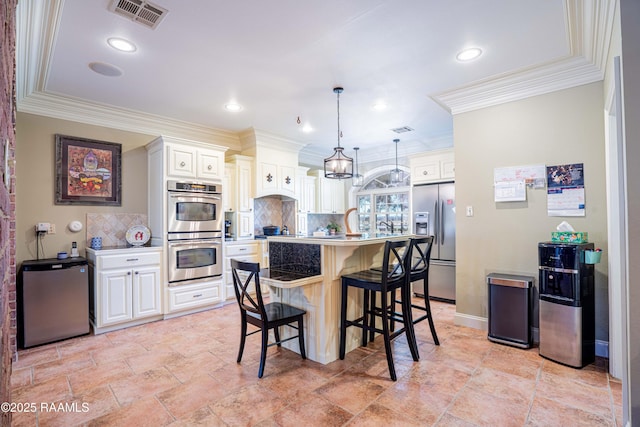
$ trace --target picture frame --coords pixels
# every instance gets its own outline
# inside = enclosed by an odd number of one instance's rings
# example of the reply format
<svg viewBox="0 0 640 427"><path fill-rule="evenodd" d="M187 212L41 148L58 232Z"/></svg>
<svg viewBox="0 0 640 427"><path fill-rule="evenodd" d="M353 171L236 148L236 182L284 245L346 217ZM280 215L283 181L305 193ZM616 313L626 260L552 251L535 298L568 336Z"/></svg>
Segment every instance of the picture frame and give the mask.
<svg viewBox="0 0 640 427"><path fill-rule="evenodd" d="M56 134L55 141L56 170L55 175L55 205L86 205L121 206L121 169L122 145L117 143L89 139Z"/></svg>

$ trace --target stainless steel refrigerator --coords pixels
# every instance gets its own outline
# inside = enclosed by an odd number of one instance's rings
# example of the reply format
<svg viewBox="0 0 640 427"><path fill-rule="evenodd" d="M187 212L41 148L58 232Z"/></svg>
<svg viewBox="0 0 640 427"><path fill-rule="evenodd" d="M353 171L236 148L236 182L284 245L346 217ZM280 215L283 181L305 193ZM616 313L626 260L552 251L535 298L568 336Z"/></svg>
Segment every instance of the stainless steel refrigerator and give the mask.
<svg viewBox="0 0 640 427"><path fill-rule="evenodd" d="M434 235L434 242L431 255L429 278L429 293L431 298L455 303L455 217L456 213L455 196L455 183L449 183L431 184L414 186L412 194L412 207L414 222L413 232L417 235ZM423 296L424 292L422 281L413 282L413 292L418 295Z"/></svg>

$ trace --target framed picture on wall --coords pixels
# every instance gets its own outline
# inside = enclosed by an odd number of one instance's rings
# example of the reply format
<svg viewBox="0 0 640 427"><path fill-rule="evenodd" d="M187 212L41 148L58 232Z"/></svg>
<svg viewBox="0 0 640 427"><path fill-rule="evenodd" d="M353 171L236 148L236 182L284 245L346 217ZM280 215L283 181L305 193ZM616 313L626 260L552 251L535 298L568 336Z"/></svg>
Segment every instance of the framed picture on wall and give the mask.
<svg viewBox="0 0 640 427"><path fill-rule="evenodd" d="M55 205L88 205L121 206L121 144L62 135L56 134L56 148Z"/></svg>

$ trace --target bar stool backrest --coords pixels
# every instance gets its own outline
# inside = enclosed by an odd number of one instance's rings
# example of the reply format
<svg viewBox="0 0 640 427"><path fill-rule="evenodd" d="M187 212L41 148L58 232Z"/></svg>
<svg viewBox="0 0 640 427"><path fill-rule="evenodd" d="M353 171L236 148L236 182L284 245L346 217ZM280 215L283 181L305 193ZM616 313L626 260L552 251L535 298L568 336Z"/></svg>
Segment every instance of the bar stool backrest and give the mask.
<svg viewBox="0 0 640 427"><path fill-rule="evenodd" d="M428 237L412 238L411 242L412 249L411 254L411 267L410 273L413 279L420 277L424 274L428 273L430 262L430 256L434 238L433 236L426 236Z"/></svg>
<svg viewBox="0 0 640 427"><path fill-rule="evenodd" d="M399 282L404 281L407 274L409 265L408 261L411 257L411 248L408 240L402 241L386 241L382 265L382 275L383 281L386 285L395 284Z"/></svg>
<svg viewBox="0 0 640 427"><path fill-rule="evenodd" d="M267 318L261 291L259 277L260 267L259 263L247 262L231 259L232 274L235 294L241 311L246 311L261 319L266 320ZM248 273L246 279L241 278L237 271L242 271ZM255 299L251 294L255 290Z"/></svg>

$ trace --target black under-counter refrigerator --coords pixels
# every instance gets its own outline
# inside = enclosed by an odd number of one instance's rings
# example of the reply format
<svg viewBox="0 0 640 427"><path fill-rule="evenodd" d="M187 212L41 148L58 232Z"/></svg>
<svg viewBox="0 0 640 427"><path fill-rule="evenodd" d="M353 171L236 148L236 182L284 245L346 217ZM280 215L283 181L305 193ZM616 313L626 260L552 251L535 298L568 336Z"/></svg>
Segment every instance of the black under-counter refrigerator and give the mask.
<svg viewBox="0 0 640 427"><path fill-rule="evenodd" d="M90 333L89 312L89 295L88 264L85 258L77 257L60 260L56 259L32 260L23 262L19 271L18 284L18 346L25 348L61 340L85 334Z"/></svg>

